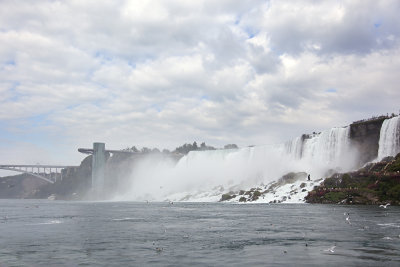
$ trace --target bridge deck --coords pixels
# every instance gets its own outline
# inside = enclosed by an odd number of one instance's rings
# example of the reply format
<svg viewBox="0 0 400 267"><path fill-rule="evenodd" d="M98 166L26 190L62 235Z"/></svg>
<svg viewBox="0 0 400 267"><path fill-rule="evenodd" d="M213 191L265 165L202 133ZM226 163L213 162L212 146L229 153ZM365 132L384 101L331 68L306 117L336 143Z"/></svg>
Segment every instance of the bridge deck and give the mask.
<svg viewBox="0 0 400 267"><path fill-rule="evenodd" d="M4 164L0 164L0 168L2 167L6 167L13 168L13 167L20 168L26 168L24 167L31 168L62 168L79 167L77 166L56 165L41 165L39 164L33 165L19 164L21 165Z"/></svg>

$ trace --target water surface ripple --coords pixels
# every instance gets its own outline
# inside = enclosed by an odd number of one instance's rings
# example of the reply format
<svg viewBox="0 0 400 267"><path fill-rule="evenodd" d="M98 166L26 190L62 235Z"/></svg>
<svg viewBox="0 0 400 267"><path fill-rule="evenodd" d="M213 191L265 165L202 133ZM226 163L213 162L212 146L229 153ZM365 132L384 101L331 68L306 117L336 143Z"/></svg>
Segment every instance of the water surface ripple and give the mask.
<svg viewBox="0 0 400 267"><path fill-rule="evenodd" d="M400 266L400 207L389 206L386 210L375 206L352 206L289 204L248 204L244 205L220 203L173 203L97 202L72 202L37 200L0 200L0 266L190 266L328 266Z"/></svg>

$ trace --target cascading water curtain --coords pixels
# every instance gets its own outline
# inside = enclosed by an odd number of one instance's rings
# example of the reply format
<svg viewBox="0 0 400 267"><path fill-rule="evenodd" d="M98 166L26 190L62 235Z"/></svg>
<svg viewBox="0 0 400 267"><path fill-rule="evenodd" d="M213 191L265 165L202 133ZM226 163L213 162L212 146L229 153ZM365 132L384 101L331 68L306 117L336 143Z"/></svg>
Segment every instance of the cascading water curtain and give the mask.
<svg viewBox="0 0 400 267"><path fill-rule="evenodd" d="M398 116L390 119L386 119L383 123L381 128L380 135L378 155L378 161L388 156L394 156L400 152L400 117Z"/></svg>

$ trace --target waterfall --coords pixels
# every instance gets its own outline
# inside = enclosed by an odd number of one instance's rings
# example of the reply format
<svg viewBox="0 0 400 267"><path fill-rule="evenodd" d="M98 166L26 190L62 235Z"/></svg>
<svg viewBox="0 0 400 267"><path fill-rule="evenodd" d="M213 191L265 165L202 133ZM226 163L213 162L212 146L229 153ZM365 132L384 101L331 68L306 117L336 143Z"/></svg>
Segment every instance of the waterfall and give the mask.
<svg viewBox="0 0 400 267"><path fill-rule="evenodd" d="M379 146L378 155L378 160L382 160L385 157L390 156L394 156L400 152L400 116L397 116L390 119L386 119L383 123L380 132Z"/></svg>
<svg viewBox="0 0 400 267"><path fill-rule="evenodd" d="M255 186L261 184L267 184L278 179L283 175L292 172L308 172L315 179L323 177L329 169L340 168L347 170L353 167L351 154L349 148L349 127L344 128L334 128L321 133L308 136L304 135L282 144L248 147L237 149L206 151L193 151L181 158L178 164L152 158L151 154L148 158L136 163L130 183L126 186L130 188L128 193L118 199L124 200L149 200L162 201L166 199L194 201L218 201L222 193Z"/></svg>
<svg viewBox="0 0 400 267"><path fill-rule="evenodd" d="M326 168L338 168L338 167L347 169L351 166L347 166L346 162L349 158L348 155L350 152L349 135L350 127L346 127L344 128L333 128L328 131L323 132L310 138L305 140L303 147L302 158L307 161Z"/></svg>
<svg viewBox="0 0 400 267"><path fill-rule="evenodd" d="M303 145L304 138L303 136L301 137L296 137L296 138L285 143L285 151L288 155L294 159L301 159L302 155Z"/></svg>

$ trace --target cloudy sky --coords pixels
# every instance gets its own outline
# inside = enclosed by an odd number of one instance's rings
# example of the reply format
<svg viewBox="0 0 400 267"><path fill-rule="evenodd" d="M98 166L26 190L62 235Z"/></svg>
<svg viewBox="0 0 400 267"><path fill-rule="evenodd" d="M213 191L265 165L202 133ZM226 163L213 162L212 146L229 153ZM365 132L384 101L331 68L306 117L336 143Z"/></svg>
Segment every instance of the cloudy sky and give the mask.
<svg viewBox="0 0 400 267"><path fill-rule="evenodd" d="M219 147L231 142L242 146L267 144L285 141L301 134L346 125L356 120L393 112L398 113L400 108L400 0L300 1L216 0L112 1L12 1L2 0L0 6L0 163L41 163L78 164L85 156L77 152L77 147L91 147L93 141L103 141L109 149L119 149L135 145L173 149L183 143L197 141Z"/></svg>

